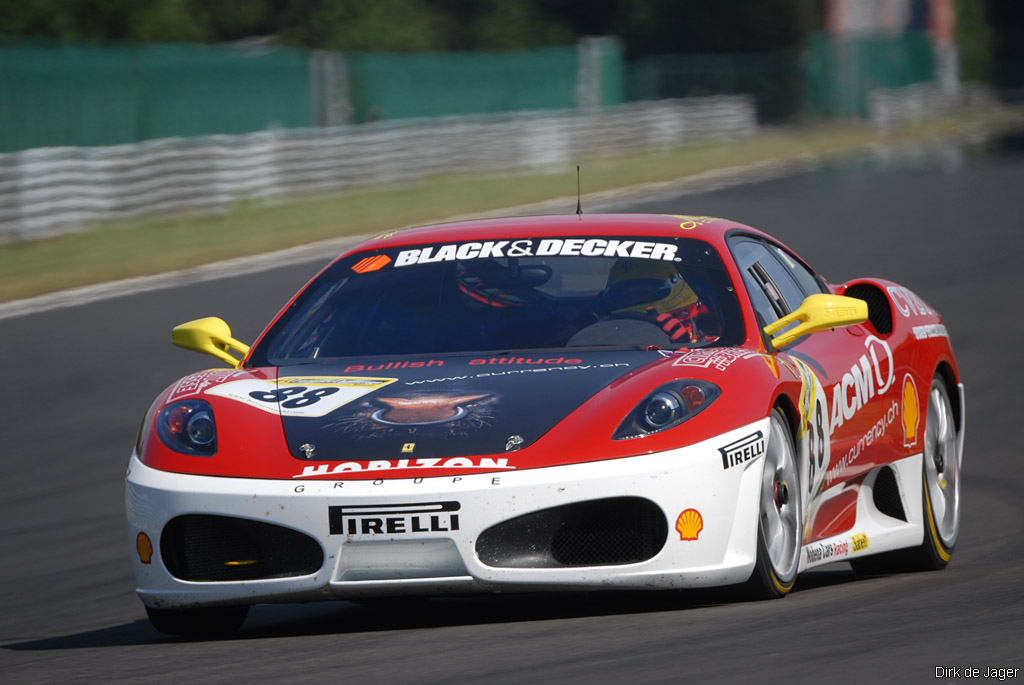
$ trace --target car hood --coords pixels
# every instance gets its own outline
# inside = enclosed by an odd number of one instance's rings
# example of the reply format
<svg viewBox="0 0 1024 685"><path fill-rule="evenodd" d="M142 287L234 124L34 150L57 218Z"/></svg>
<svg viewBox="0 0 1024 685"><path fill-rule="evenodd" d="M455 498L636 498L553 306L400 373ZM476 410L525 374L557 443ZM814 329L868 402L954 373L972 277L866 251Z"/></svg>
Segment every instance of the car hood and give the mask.
<svg viewBox="0 0 1024 685"><path fill-rule="evenodd" d="M295 458L319 461L398 459L402 458L446 458L515 451L530 445L593 395L623 375L657 359L647 352L560 352L540 354L517 353L489 356L367 360L279 367L276 398L289 451Z"/></svg>
<svg viewBox="0 0 1024 685"><path fill-rule="evenodd" d="M732 428L759 419L780 390L800 398L803 383L773 356L742 348L712 348L691 350L569 350L538 354L357 359L295 366L205 370L188 375L167 388L152 405L136 448L144 464L160 470L194 474L259 478L368 479L450 475L546 467L663 452L706 440ZM612 434L640 400L661 384L683 378L716 384L723 394L698 417L678 427L631 440L612 440ZM189 399L210 402L216 419L218 449L214 456L199 458L168 447L157 435L158 413L172 404Z"/></svg>

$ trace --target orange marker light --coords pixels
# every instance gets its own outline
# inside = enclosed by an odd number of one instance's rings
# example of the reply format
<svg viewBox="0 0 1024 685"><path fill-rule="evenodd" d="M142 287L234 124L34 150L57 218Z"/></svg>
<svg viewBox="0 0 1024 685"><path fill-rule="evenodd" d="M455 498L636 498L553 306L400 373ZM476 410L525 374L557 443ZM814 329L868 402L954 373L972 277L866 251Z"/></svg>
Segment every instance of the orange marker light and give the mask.
<svg viewBox="0 0 1024 685"><path fill-rule="evenodd" d="M920 418L918 395L916 384L910 374L906 374L904 380L902 411L902 416L904 432L904 446L910 448L917 444L917 435Z"/></svg>
<svg viewBox="0 0 1024 685"><path fill-rule="evenodd" d="M707 399L706 393L699 386L689 385L681 389L681 393L689 411L693 412L703 406Z"/></svg>
<svg viewBox="0 0 1024 685"><path fill-rule="evenodd" d="M184 405L180 405L171 409L167 416L167 426L173 433L184 436L188 419L192 412L191 407Z"/></svg>
<svg viewBox="0 0 1024 685"><path fill-rule="evenodd" d="M144 564L149 564L152 562L153 546L149 537L144 531L137 534L136 543L136 547L140 560Z"/></svg>

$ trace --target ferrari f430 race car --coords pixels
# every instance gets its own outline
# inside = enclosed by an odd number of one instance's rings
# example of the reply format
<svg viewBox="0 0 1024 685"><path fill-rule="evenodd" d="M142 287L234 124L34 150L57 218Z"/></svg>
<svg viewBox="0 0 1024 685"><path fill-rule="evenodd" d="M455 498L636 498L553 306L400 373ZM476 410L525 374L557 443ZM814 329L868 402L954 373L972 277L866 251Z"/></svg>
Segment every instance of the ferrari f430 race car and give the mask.
<svg viewBox="0 0 1024 685"><path fill-rule="evenodd" d="M864 278L832 285L783 244L744 224L702 216L574 215L473 221L401 231L367 241L328 265L288 303L251 348L233 338L226 322L212 316L174 328L174 344L214 355L228 366L189 374L161 392L145 416L127 472L127 517L139 595L155 628L170 634L223 633L238 628L252 603L521 591L680 588L736 584L765 599L785 596L801 571L845 560L861 571L944 568L959 532L964 391L943 320L922 298L891 281Z"/></svg>

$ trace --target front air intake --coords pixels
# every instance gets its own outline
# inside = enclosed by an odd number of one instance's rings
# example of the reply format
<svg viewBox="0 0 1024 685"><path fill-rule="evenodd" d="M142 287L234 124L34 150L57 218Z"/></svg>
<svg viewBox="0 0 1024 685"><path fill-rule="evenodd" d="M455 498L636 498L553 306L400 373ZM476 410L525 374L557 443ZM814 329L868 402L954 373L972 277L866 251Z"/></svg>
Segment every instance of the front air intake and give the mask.
<svg viewBox="0 0 1024 685"><path fill-rule="evenodd" d="M161 535L160 548L163 563L173 576L182 580L198 582L237 581L301 576L316 573L322 566L324 559L322 548L313 538L292 529L269 523L232 517L194 514L176 517L167 523Z"/></svg>
<svg viewBox="0 0 1024 685"><path fill-rule="evenodd" d="M620 497L570 504L538 511L505 521L486 530L479 536L476 547L477 555L484 564L494 567L519 568L546 568L619 565L637 563L653 558L663 547L667 538L667 524L663 511L651 501L635 497Z"/></svg>

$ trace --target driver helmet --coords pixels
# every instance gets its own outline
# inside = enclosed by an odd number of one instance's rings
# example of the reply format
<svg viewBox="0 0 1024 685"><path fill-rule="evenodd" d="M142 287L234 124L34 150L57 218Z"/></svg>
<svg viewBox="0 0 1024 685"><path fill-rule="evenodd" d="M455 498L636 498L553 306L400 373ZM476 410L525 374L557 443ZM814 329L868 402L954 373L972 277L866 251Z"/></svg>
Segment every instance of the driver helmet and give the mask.
<svg viewBox="0 0 1024 685"><path fill-rule="evenodd" d="M659 314L674 314L698 302L699 298L672 263L662 261L638 259L620 259L615 263L610 271L605 292L614 313L633 312L648 312L653 309Z"/></svg>

